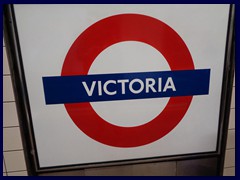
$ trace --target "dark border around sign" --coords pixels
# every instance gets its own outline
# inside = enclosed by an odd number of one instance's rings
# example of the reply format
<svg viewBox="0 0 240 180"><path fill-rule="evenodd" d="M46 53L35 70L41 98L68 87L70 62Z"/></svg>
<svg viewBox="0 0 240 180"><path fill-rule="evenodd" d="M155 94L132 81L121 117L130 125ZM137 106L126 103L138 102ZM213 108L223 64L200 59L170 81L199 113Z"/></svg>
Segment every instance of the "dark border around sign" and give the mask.
<svg viewBox="0 0 240 180"><path fill-rule="evenodd" d="M36 175L36 169L37 167L36 162L37 162L35 154L35 144L33 144L34 140L34 135L32 129L31 114L26 85L25 76L22 63L20 45L18 39L17 29L13 9L13 5L3 5L3 15L4 13L3 20L4 36L6 44L6 49L9 62L9 66L11 74L13 85L14 93L16 101L17 113L18 113L20 130L24 149L24 153L26 161L27 170L29 175Z"/></svg>
<svg viewBox="0 0 240 180"><path fill-rule="evenodd" d="M31 111L28 95L24 71L19 40L18 37L16 22L13 5L4 5L3 8L4 18L3 16L5 42L9 61L9 65L12 76L13 85L19 119L21 134L23 141L24 150L27 168L29 175L37 175L44 172L57 172L71 170L79 170L87 168L100 167L123 165L154 162L174 161L215 157L218 159L218 165L217 169L218 175L223 175L224 161L227 137L230 109L232 86L234 73L235 61L235 5L230 5L228 28L225 55L225 60L222 84L221 105L220 103L219 124L217 146L216 151L212 152L175 155L158 157L137 159L133 159L114 161L103 162L83 164L68 165L51 167L44 168L40 168L38 158L32 122Z"/></svg>
<svg viewBox="0 0 240 180"><path fill-rule="evenodd" d="M223 175L225 153L227 140L228 130L230 111L231 102L232 88L234 74L235 68L235 6L232 5L230 8L229 17L229 21L228 28L226 45L225 54L225 61L223 73L222 87L221 98L220 108L219 119L218 142L217 146L219 151L219 167L218 171L222 173L221 175Z"/></svg>

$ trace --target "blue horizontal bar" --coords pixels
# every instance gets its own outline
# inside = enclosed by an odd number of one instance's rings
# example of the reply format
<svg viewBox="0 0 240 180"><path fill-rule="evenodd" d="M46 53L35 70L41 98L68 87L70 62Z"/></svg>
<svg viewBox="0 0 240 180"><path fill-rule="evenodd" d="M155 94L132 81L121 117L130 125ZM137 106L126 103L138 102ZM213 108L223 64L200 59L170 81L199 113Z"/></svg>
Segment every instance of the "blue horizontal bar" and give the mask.
<svg viewBox="0 0 240 180"><path fill-rule="evenodd" d="M117 100L140 99L151 98L172 97L181 96L204 95L209 94L210 69L201 69L197 70L166 71L152 72L130 73L103 74L78 76L63 76L43 77L43 81L46 104L54 104L75 103L86 102L109 101Z"/></svg>

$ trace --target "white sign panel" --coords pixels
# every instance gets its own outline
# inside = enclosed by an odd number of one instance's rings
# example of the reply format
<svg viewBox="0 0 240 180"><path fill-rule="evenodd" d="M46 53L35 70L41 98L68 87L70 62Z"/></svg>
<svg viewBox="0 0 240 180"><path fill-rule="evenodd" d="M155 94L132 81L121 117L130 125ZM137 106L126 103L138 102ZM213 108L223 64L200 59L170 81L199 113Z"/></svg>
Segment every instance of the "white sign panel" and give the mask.
<svg viewBox="0 0 240 180"><path fill-rule="evenodd" d="M31 110L33 128L39 163L40 168L69 165L78 165L94 163L168 156L216 151L217 144L221 93L229 10L229 5L164 5L160 4L144 5L14 5L16 19Z"/></svg>

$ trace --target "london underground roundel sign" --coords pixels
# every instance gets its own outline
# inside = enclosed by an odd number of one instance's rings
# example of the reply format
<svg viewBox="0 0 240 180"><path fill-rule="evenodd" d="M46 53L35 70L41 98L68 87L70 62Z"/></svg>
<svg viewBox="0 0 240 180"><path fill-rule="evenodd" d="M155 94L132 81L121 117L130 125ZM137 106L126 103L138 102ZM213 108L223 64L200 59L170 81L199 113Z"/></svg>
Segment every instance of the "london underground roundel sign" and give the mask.
<svg viewBox="0 0 240 180"><path fill-rule="evenodd" d="M64 104L69 115L78 128L88 136L97 141L104 144L117 147L135 147L145 145L153 142L161 138L173 130L182 119L187 111L191 103L193 95L203 95L209 93L209 87L210 69L195 69L192 57L186 45L182 39L170 26L159 20L146 15L136 14L119 14L102 19L89 27L77 38L69 50L63 64L61 76L49 77L43 77L44 89L46 104ZM117 43L126 41L135 41L145 43L159 51L166 59L171 71L128 73L103 74L89 75L89 70L92 64L98 55L107 48ZM112 124L106 121L97 114L91 106L90 102L135 99L159 98L162 97L171 97L163 111L156 117L149 122L144 124L132 127L123 127Z"/></svg>

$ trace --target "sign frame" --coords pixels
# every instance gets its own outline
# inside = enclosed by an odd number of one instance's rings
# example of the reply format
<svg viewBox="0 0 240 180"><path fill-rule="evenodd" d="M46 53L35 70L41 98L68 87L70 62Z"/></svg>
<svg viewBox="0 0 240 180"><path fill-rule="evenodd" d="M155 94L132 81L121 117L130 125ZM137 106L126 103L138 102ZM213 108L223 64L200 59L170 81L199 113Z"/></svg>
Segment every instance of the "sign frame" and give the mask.
<svg viewBox="0 0 240 180"><path fill-rule="evenodd" d="M235 21L235 5L230 5L229 17L227 34L224 66L222 83L221 102L219 116L218 138L216 151L203 153L186 154L140 159L105 162L85 164L60 166L56 167L40 168L39 163L33 127L28 93L24 71L17 28L13 5L4 5L4 35L6 43L6 46L10 69L12 76L13 85L20 125L21 134L23 141L24 151L26 159L27 168L30 175L35 175L46 172L77 170L85 168L101 167L108 166L122 165L142 163L155 162L173 161L214 157L218 158L218 167L217 167L219 175L223 173L224 158L226 145L228 124L229 123L230 105L233 79L235 62L235 31L234 27Z"/></svg>

